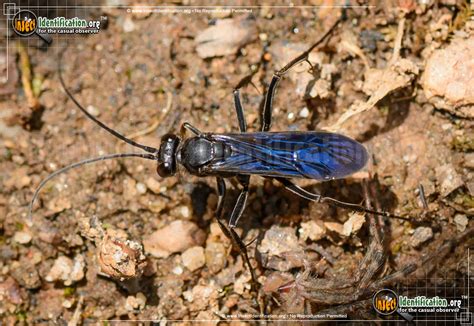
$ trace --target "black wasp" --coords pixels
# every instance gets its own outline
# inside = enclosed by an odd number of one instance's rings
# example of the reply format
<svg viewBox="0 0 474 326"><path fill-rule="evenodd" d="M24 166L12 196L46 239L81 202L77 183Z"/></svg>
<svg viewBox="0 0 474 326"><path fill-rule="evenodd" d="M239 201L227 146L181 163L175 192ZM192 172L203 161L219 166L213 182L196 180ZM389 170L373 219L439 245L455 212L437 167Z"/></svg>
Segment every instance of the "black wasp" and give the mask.
<svg viewBox="0 0 474 326"><path fill-rule="evenodd" d="M399 217L389 213L370 210L359 205L343 202L306 191L292 182L288 178L305 178L323 181L345 177L359 170L365 166L368 156L365 147L353 139L339 134L326 132L270 132L272 112L272 104L277 86L283 75L296 65L307 60L309 53L329 36L340 21L339 19L315 44L274 74L267 91L261 117L261 132L248 133L239 91L245 79L240 82L233 93L240 133L204 133L188 123L183 124L183 130L189 130L195 136L185 139L173 134L168 134L162 137L162 141L159 149L140 144L126 137L107 126L85 110L68 89L65 84L59 66L59 76L62 87L73 102L88 118L116 137L131 145L143 149L146 153L127 153L111 154L74 163L55 172L42 181L35 192L29 207L30 220L33 205L42 187L53 177L78 166L102 160L129 157L137 157L157 161L157 173L162 177L169 177L175 175L178 165L182 165L189 173L201 177L216 177L219 200L216 211L216 219L223 232L240 250L251 272L253 283L258 284L247 254L246 246L234 230L246 206L251 175L258 175L269 178L274 178L290 191L308 200L327 203L334 206L390 217ZM242 188L226 225L221 221L226 188L225 178L236 177Z"/></svg>

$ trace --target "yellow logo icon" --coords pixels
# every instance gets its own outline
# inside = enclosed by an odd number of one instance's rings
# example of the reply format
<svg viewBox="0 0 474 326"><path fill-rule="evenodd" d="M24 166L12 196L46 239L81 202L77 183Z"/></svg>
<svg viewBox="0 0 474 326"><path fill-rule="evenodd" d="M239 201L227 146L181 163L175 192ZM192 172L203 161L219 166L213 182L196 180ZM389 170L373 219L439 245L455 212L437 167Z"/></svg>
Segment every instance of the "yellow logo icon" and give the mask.
<svg viewBox="0 0 474 326"><path fill-rule="evenodd" d="M379 314L384 315L388 315L392 314L397 311L398 307L398 298L397 294L393 291L389 289L382 289L375 294L373 298L373 302L372 303L374 308Z"/></svg>
<svg viewBox="0 0 474 326"><path fill-rule="evenodd" d="M16 13L12 21L12 25L13 29L18 35L23 36L28 36L32 35L36 31L38 24L38 20L35 14L28 10L21 10L17 13Z"/></svg>

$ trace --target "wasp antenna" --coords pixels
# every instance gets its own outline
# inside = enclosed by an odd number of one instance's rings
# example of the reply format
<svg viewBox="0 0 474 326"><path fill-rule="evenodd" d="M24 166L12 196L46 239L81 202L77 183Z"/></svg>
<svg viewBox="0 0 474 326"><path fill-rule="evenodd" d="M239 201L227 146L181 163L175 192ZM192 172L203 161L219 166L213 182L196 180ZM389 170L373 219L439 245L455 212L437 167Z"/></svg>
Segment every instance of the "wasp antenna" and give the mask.
<svg viewBox="0 0 474 326"><path fill-rule="evenodd" d="M89 113L77 100L66 86L62 74L62 58L64 54L65 50L60 53L58 63L58 69L59 79L62 86L64 90L68 96L74 103L89 119L93 121L97 124L102 128L107 131L114 136L131 145L142 149L150 153L154 153L158 152L158 149L148 146L140 144L124 136L118 132L109 127Z"/></svg>
<svg viewBox="0 0 474 326"><path fill-rule="evenodd" d="M156 156L151 154L133 153L116 153L93 158L89 158L78 162L73 163L58 170L52 173L42 180L35 191L31 201L29 205L28 214L28 220L29 226L32 226L32 214L33 206L41 190L46 184L49 181L53 178L72 169L88 164L100 161L119 158L135 157L147 159L152 160L156 160Z"/></svg>

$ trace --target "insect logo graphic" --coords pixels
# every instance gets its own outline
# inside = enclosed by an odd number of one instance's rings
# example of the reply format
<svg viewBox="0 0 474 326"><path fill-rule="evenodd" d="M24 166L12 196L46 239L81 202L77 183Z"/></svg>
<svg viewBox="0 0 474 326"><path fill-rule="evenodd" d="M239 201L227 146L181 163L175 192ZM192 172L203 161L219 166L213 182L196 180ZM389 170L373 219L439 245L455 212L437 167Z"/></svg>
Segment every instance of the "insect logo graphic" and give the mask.
<svg viewBox="0 0 474 326"><path fill-rule="evenodd" d="M398 307L398 298L397 294L393 291L388 289L382 289L375 294L373 298L373 302L372 303L374 308L379 314L384 315L390 315L397 311Z"/></svg>
<svg viewBox="0 0 474 326"><path fill-rule="evenodd" d="M21 10L16 13L12 21L12 25L13 29L18 35L23 36L29 36L36 32L38 25L38 19L36 15L32 12L28 10Z"/></svg>

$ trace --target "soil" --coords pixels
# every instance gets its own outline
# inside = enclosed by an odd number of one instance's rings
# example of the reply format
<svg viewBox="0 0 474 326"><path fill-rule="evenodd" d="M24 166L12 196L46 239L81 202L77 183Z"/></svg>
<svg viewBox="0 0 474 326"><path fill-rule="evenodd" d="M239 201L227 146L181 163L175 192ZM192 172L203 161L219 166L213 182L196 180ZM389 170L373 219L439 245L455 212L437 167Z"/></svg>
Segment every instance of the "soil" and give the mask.
<svg viewBox="0 0 474 326"><path fill-rule="evenodd" d="M403 1L403 6L354 7L347 11L348 18L311 55L312 71L305 62L280 82L274 103L272 131L330 130L348 135L365 145L371 156L368 167L348 178L321 183L314 180L295 180L302 188L351 203L371 202L371 206L409 219L375 217L305 200L286 190L279 182L253 176L246 209L236 230L249 245L249 255L262 288L257 296L252 290L250 274L239 252L220 231L214 219L217 202L215 179L192 176L181 168L177 176L163 179L156 174L156 162L134 158L107 160L74 169L51 180L40 193L29 224L28 205L39 182L63 166L88 158L116 152L137 152L86 118L66 95L58 79L58 54L64 50L62 67L65 84L88 111L110 127L140 143L159 148L161 136L171 132L180 135L182 122L188 122L205 133L239 132L233 101L232 89L247 75L253 82L240 89L249 132L260 131L260 108L273 73L282 67L286 51L309 48L337 19L341 10L313 7L250 7L247 12L193 13L130 13L144 3L129 3L129 8L80 8L74 15L103 22L100 32L94 35L54 36L52 45L46 48L36 36L25 39L10 34L9 80L1 84L0 121L0 318L8 322L80 322L107 320L204 320L251 319L263 311L268 314L339 312L355 319L380 319L370 304L374 284L412 264L416 270L383 285L390 288L416 290L458 287L467 294L466 280L474 265L467 252L472 243L474 202L473 163L473 121L465 109L457 116L455 107L438 107L426 96L420 80L430 54L456 40L472 39L474 29L464 17L474 10L461 2L443 1L438 4ZM227 18L247 32L240 45L220 39L223 55L209 57L196 50L198 34ZM370 68L385 72L406 59L418 70L392 70L407 79L384 83L388 91L371 106L339 124L340 117L358 103L366 104L381 85L368 85ZM365 258L376 261L369 251L378 229L384 260L366 281L354 278ZM230 179L224 214L229 216L239 192ZM364 284L367 291L349 299L340 291L343 283L349 288ZM25 50L31 69L31 80L23 82ZM302 86L320 80L316 94L300 91ZM26 84L30 85L41 108L31 106ZM392 61L397 36L402 36L398 60ZM309 288L315 279L327 282L329 289ZM315 299L317 291L327 292L328 302ZM117 254L124 265L110 267ZM186 227L167 227L179 219ZM180 239L178 245L167 239ZM399 34L401 19L406 20Z"/></svg>

